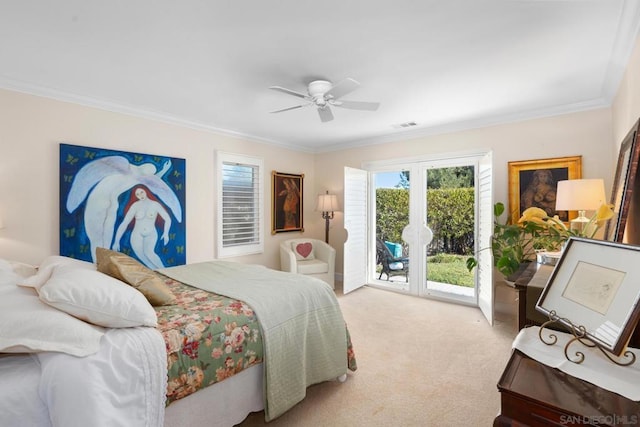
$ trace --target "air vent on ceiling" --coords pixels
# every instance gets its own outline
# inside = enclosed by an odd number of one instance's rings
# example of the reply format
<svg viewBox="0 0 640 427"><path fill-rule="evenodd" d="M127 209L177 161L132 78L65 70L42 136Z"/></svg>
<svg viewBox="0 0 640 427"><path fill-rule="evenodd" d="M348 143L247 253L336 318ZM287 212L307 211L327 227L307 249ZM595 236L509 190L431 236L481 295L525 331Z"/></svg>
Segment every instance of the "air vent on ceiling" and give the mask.
<svg viewBox="0 0 640 427"><path fill-rule="evenodd" d="M392 127L399 129L403 128L407 128L417 126L417 123L412 121L408 122L392 125Z"/></svg>

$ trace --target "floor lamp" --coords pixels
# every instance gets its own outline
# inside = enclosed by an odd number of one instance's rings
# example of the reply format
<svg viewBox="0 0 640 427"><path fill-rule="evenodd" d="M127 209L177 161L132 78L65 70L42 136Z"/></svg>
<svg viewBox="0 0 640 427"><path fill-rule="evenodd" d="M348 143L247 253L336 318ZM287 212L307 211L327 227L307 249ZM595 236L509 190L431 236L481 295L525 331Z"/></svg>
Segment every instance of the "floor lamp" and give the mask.
<svg viewBox="0 0 640 427"><path fill-rule="evenodd" d="M325 221L325 242L328 243L329 233L329 221L334 218L334 212L338 211L339 209L337 197L336 195L330 195L327 190L326 194L319 194L317 200L316 211L322 211L322 217Z"/></svg>

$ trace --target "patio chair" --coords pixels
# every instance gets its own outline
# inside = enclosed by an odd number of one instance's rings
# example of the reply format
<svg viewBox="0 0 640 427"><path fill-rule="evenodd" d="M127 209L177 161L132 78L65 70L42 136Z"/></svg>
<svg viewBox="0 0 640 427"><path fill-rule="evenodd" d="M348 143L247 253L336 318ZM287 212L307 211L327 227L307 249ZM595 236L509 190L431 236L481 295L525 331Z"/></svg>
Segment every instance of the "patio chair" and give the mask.
<svg viewBox="0 0 640 427"><path fill-rule="evenodd" d="M382 267L378 280L381 280L382 275L386 274L388 282L392 276L401 275L405 275L405 281L408 282L409 264L409 257L394 257L392 253L382 240L378 238L376 243L377 251L377 263L382 265Z"/></svg>

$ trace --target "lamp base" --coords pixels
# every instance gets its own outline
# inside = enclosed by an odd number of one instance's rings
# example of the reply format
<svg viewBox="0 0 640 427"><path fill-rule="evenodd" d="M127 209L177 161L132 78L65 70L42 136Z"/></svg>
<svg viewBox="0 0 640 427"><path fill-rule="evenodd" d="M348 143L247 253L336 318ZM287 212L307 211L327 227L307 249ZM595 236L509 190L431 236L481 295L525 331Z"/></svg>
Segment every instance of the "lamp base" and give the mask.
<svg viewBox="0 0 640 427"><path fill-rule="evenodd" d="M330 220L328 216L325 219L326 223L325 224L325 243L329 244L329 224Z"/></svg>
<svg viewBox="0 0 640 427"><path fill-rule="evenodd" d="M570 230L580 236L590 236L592 233L593 224L590 224L590 219L585 216L585 211L580 209L578 217L570 221Z"/></svg>

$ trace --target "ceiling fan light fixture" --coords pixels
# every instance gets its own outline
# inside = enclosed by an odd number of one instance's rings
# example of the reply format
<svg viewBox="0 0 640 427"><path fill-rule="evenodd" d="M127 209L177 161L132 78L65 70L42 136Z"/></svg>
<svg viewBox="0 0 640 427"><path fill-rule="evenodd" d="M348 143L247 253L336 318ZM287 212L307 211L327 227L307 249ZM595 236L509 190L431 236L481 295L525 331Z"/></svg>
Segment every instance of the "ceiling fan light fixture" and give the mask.
<svg viewBox="0 0 640 427"><path fill-rule="evenodd" d="M276 90L303 99L309 103L307 104L282 109L272 112L277 113L287 111L310 105L315 105L319 114L321 121L326 122L334 119L330 106L338 107L355 110L370 111L376 111L380 103L340 100L341 97L357 89L360 85L357 81L351 78L347 78L333 85L330 81L324 80L316 80L309 83L307 89L308 95L305 95L300 92L278 86L271 86L270 89Z"/></svg>
<svg viewBox="0 0 640 427"><path fill-rule="evenodd" d="M322 80L317 80L309 83L308 86L308 91L309 95L315 98L320 97L318 98L323 98L325 94L332 88L332 83L328 81Z"/></svg>

